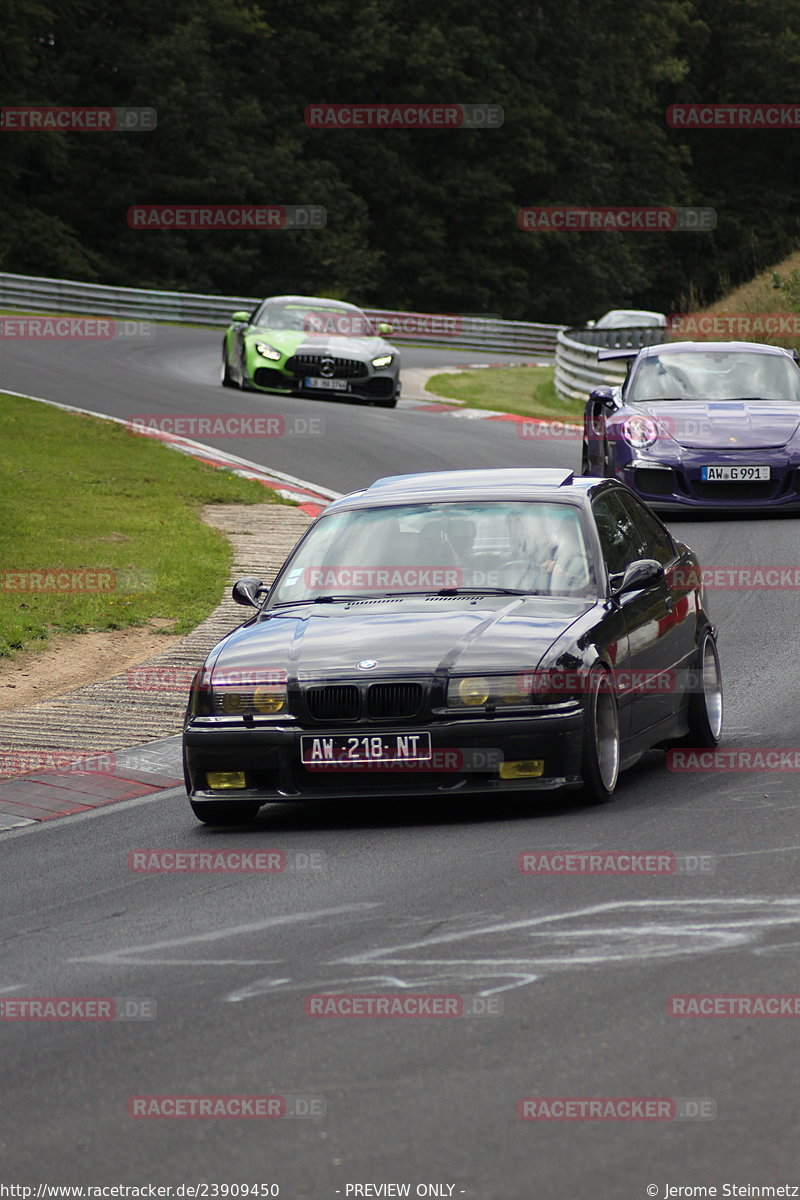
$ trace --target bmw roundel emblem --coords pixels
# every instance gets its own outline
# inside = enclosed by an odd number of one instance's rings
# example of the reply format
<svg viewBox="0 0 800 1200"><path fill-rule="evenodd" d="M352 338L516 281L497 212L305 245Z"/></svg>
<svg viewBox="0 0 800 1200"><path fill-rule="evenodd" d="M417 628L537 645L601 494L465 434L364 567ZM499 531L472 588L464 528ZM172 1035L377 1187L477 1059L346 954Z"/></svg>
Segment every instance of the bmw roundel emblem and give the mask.
<svg viewBox="0 0 800 1200"><path fill-rule="evenodd" d="M373 669L379 665L377 660L371 659L363 659L356 664L358 669L363 670L369 670Z"/></svg>

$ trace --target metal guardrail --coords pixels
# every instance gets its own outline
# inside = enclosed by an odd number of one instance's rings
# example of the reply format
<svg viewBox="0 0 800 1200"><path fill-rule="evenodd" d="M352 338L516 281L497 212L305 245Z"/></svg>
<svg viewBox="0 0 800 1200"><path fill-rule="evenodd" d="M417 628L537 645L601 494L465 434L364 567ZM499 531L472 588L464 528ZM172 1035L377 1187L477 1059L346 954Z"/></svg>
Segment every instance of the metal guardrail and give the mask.
<svg viewBox="0 0 800 1200"><path fill-rule="evenodd" d="M230 323L232 312L239 310L252 311L264 298L221 296L118 287L39 277L0 273L0 309L37 312L106 315L120 318L197 324L222 327ZM434 346L449 346L486 352L506 352L552 358L555 352L557 335L565 326L501 320L497 316L424 314L382 309L365 309L366 314L377 321L387 321L395 326L390 339L401 344L405 341Z"/></svg>
<svg viewBox="0 0 800 1200"><path fill-rule="evenodd" d="M576 327L564 329L558 332L555 359L555 388L562 399L586 400L590 391L600 385L617 386L625 380L628 364L623 360L598 363L597 350L602 347L639 349L644 346L663 343L669 339L669 330L659 327L639 327L624 329L604 329Z"/></svg>

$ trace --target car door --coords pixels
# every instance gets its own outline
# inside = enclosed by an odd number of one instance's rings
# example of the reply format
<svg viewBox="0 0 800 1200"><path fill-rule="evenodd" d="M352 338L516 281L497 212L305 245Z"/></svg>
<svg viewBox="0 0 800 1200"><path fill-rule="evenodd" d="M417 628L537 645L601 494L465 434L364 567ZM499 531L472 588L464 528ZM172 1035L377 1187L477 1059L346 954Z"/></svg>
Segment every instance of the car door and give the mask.
<svg viewBox="0 0 800 1200"><path fill-rule="evenodd" d="M617 664L617 688L620 702L630 706L630 735L636 735L668 716L676 706L675 685L671 672L680 659L681 634L677 632L674 618L674 601L666 580L662 579L619 597L618 603L623 614L628 641L628 662ZM636 508L629 502L636 499L621 488L609 488L593 498L592 505L607 571L610 576L621 575L629 564L643 558L655 558L659 561L667 552L666 544L658 548L656 536L646 537ZM673 542L671 552L677 557Z"/></svg>
<svg viewBox="0 0 800 1200"><path fill-rule="evenodd" d="M664 716L680 708L689 671L695 666L697 646L697 611L696 594L699 589L699 580L695 578L666 526L635 495L622 491L620 496L642 538L647 557L655 558L665 568L667 596L667 610L661 619L661 633L671 665L673 687L661 693L665 708Z"/></svg>

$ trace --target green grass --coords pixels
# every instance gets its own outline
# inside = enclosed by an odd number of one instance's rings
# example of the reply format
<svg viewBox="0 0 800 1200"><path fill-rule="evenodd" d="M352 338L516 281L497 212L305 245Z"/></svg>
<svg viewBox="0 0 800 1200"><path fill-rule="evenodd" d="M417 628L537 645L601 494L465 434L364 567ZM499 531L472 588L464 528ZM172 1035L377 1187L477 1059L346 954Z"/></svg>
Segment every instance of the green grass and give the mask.
<svg viewBox="0 0 800 1200"><path fill-rule="evenodd" d="M149 438L132 435L123 425L68 413L41 403L0 393L0 658L23 649L43 646L51 634L117 629L156 621L164 633L183 634L198 624L219 602L233 558L228 539L202 522L198 510L205 503L256 503L278 499L275 493L252 481L193 460ZM53 568L80 568L112 572L112 589L96 592L51 593L9 590L20 585L7 577L9 571L41 571Z"/></svg>
<svg viewBox="0 0 800 1200"><path fill-rule="evenodd" d="M479 369L457 374L446 373L433 376L426 384L426 389L439 397L460 400L468 406L549 419L582 421L584 406L580 401L562 401L556 393L553 381L554 367L519 367Z"/></svg>

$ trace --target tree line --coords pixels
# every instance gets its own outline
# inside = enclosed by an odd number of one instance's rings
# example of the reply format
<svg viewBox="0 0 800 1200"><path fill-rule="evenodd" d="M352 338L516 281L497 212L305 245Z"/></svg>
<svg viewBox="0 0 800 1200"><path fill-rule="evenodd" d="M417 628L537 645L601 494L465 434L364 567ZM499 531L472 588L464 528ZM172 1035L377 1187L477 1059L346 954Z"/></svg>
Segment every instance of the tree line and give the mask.
<svg viewBox="0 0 800 1200"><path fill-rule="evenodd" d="M574 323L618 306L691 311L790 252L798 243L799 129L753 130L672 128L664 116L670 104L792 101L800 76L800 0L540 0L359 0L140 0L130 7L99 0L0 0L2 105L151 107L158 122L149 132L3 132L0 136L0 270L123 285L252 296L288 292L337 296L365 305ZM525 232L517 225L519 208L567 204L590 206L700 206L717 211L713 232ZM328 215L324 228L232 230L132 228L126 216L134 204L243 204L321 205ZM488 103L502 108L503 123L487 128L316 128L305 116L308 106L356 103Z"/></svg>

